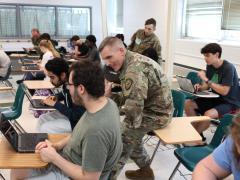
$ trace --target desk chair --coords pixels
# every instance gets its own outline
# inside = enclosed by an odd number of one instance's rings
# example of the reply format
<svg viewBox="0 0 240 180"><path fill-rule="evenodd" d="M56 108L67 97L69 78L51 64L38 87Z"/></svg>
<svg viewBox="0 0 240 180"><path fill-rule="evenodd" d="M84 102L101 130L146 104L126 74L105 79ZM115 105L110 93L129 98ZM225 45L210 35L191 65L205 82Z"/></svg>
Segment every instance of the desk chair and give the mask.
<svg viewBox="0 0 240 180"><path fill-rule="evenodd" d="M227 131L227 125L228 127L231 123L233 118L233 115L227 114L220 119L220 123L215 132L213 137L211 141L208 145L191 147L185 147L174 150L174 154L177 158L179 161L175 168L174 169L169 179L169 180L172 179L176 172L177 171L179 171L181 176L184 176L178 169L181 164L183 164L188 170L192 172L199 161L201 160L213 152L214 149L221 143L224 138Z"/></svg>
<svg viewBox="0 0 240 180"><path fill-rule="evenodd" d="M4 115L4 119L7 120L11 120L19 118L22 112L22 108L24 96L25 93L24 92L23 86L21 83L18 87L15 98L13 106L9 107L0 108L0 113L1 113Z"/></svg>
<svg viewBox="0 0 240 180"><path fill-rule="evenodd" d="M182 117L183 115L185 99L185 96L183 92L175 90L171 90L173 99L173 103L174 107L173 117ZM161 141L159 140L156 146L152 155L150 163L151 161L151 164L153 160L159 146ZM153 136L156 134L152 131L148 133L148 134L150 137L144 142L147 142L151 137L152 135Z"/></svg>
<svg viewBox="0 0 240 180"><path fill-rule="evenodd" d="M11 62L8 68L7 72L5 76L0 78L0 82L4 84L8 87L12 87L12 85L9 80L8 80L11 73Z"/></svg>

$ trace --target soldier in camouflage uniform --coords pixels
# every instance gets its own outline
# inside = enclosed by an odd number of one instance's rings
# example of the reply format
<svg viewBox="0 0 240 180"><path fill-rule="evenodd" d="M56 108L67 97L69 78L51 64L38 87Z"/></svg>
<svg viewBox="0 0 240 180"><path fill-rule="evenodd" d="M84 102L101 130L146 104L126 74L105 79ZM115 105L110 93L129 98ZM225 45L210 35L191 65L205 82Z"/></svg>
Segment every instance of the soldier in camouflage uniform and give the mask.
<svg viewBox="0 0 240 180"><path fill-rule="evenodd" d="M159 39L154 33L154 32L156 28L156 23L155 19L151 18L147 20L146 20L144 29L140 29L136 32L133 35L131 39L131 43L128 48L129 50L142 54L143 51L149 48L154 48L156 51L158 55L158 62L161 66L162 61L161 52L161 47Z"/></svg>
<svg viewBox="0 0 240 180"><path fill-rule="evenodd" d="M139 54L126 50L121 40L113 37L108 37L103 40L99 48L99 51L103 60L105 61L106 65L111 67L116 72L120 72L120 83L121 81L122 92L118 94L111 94L110 86L106 85L105 90L105 95L111 95L121 108L121 112L125 114L125 118L122 124L122 129L123 151L120 160L114 168L111 175L110 179L116 179L118 175L129 158L130 158L141 168L136 171L126 171L125 174L129 179L154 179L154 175L152 170L150 167L150 159L143 145L142 139L147 132L167 126L171 120L173 109L173 105L171 91L166 77L163 73L159 64L149 58Z"/></svg>

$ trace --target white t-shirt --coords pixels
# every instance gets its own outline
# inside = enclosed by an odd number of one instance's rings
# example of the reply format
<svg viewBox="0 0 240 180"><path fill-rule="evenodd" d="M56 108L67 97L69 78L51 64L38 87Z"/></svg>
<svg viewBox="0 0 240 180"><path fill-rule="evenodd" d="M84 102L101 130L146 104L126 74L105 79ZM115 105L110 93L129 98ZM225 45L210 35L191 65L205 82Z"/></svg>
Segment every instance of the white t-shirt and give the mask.
<svg viewBox="0 0 240 180"><path fill-rule="evenodd" d="M45 66L45 65L48 61L49 60L53 59L54 57L51 51L46 51L48 52L44 53L43 58L42 56L41 67L44 68Z"/></svg>
<svg viewBox="0 0 240 180"><path fill-rule="evenodd" d="M0 76L3 77L6 75L7 71L11 61L10 60L9 56L2 50L0 50Z"/></svg>

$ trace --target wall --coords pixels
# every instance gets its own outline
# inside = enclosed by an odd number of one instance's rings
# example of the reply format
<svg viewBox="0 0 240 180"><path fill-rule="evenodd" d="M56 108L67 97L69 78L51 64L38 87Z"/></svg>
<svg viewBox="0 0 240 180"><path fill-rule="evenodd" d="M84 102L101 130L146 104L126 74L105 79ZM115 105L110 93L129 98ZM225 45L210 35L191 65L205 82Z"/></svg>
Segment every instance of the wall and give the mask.
<svg viewBox="0 0 240 180"><path fill-rule="evenodd" d="M97 36L98 44L103 39L102 34L102 28L101 9L101 0L69 0L65 1L61 0L43 0L39 1L31 0L7 0L9 1L4 0L0 0L0 3L15 3L34 4L38 4L57 5L76 6L88 6L92 7L92 33ZM1 40L0 39L0 44L2 44L3 48L5 51L16 50L22 50L22 47L32 47L31 42L1 42ZM65 45L65 42L61 42L58 44L62 45Z"/></svg>

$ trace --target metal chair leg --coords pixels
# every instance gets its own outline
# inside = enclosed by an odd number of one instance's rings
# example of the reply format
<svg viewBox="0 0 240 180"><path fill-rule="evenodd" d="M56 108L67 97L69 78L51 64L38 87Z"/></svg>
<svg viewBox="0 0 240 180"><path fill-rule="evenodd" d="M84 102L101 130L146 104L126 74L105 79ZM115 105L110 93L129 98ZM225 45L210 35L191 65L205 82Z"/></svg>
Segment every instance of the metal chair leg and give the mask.
<svg viewBox="0 0 240 180"><path fill-rule="evenodd" d="M157 146L156 144L156 146L154 151L150 160L150 164L151 164L153 160L159 146L161 142L159 139Z"/></svg>
<svg viewBox="0 0 240 180"><path fill-rule="evenodd" d="M179 167L181 163L180 160L177 165L175 167L172 173L169 178L169 180L171 180L175 174Z"/></svg>
<svg viewBox="0 0 240 180"><path fill-rule="evenodd" d="M0 172L0 176L1 180L5 180L5 179L1 173Z"/></svg>

